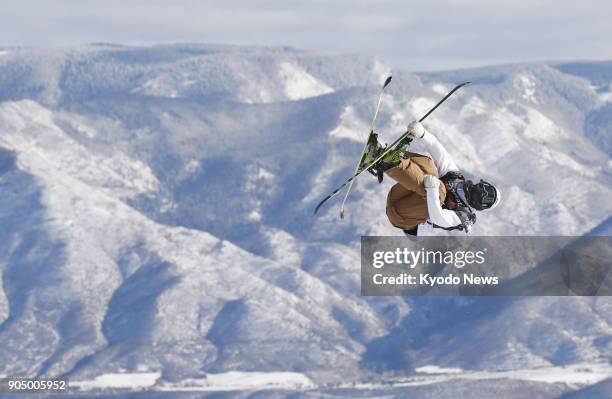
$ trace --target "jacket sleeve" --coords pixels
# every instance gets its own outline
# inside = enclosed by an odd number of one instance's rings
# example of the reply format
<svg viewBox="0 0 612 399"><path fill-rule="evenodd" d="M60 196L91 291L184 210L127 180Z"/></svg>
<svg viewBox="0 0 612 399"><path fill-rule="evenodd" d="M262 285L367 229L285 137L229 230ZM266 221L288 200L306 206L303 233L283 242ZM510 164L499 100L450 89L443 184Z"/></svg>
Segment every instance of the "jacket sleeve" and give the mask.
<svg viewBox="0 0 612 399"><path fill-rule="evenodd" d="M462 224L462 221L454 211L442 209L439 198L439 192L437 188L427 188L427 204L429 219L432 223L442 227L454 227Z"/></svg>
<svg viewBox="0 0 612 399"><path fill-rule="evenodd" d="M438 172L438 176L441 177L452 171L457 171L459 170L451 156L435 136L427 131L426 132L421 140L433 160Z"/></svg>

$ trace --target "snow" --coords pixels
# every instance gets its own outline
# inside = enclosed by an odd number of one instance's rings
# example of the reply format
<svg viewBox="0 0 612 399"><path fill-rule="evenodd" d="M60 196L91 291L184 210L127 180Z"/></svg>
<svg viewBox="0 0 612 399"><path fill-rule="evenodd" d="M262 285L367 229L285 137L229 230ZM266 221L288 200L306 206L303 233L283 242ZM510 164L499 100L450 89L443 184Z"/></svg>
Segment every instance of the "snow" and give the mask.
<svg viewBox="0 0 612 399"><path fill-rule="evenodd" d="M295 237L284 231L278 229L268 228L263 231L263 236L272 249L270 256L281 264L299 267L305 250L304 246Z"/></svg>
<svg viewBox="0 0 612 399"><path fill-rule="evenodd" d="M551 384L558 383L567 384L571 386L581 386L594 384L612 377L612 366L608 363L580 363L566 366L544 367L535 369L491 372L478 372L472 373L465 378L472 379L490 379L505 378L518 380L543 382Z"/></svg>
<svg viewBox="0 0 612 399"><path fill-rule="evenodd" d="M240 97L241 101L247 104L264 104L271 103L275 101L275 97L271 92L266 89L262 88L256 89L252 89L250 93L245 87L244 91L247 93L243 93Z"/></svg>
<svg viewBox="0 0 612 399"><path fill-rule="evenodd" d="M51 111L32 101L26 100L18 102L6 102L0 105L0 126L5 132L0 138L0 143L7 148L15 150L22 154L18 161L23 162L30 157L33 161L28 169L35 173L42 173L47 169L60 169L71 175L92 185L100 186L110 194L118 193L122 197L129 197L137 194L154 193L159 189L159 183L150 168L139 160L130 159L126 154L116 150L109 154L90 154L84 146L65 134L54 122ZM46 148L43 154L38 148Z"/></svg>
<svg viewBox="0 0 612 399"><path fill-rule="evenodd" d="M330 178L334 178L334 170L344 165L348 162L352 162L356 163L355 158L351 159L343 156L334 151L328 153L325 159L324 164L329 166L329 168L324 168L318 172L313 179L311 189L302 200L302 204L307 204L322 198L322 196L326 195L330 188L329 185ZM365 137L361 142L365 142Z"/></svg>
<svg viewBox="0 0 612 399"><path fill-rule="evenodd" d="M248 220L254 222L259 222L263 218L261 210L264 203L259 197L259 195L267 197L271 197L277 188L275 184L275 175L270 171L262 167L257 166L253 166L248 168L247 178L245 180L244 191L253 194L247 201L251 210L247 217Z"/></svg>
<svg viewBox="0 0 612 399"><path fill-rule="evenodd" d="M600 100L604 102L612 102L612 91L608 91L610 92L601 93L599 96Z"/></svg>
<svg viewBox="0 0 612 399"><path fill-rule="evenodd" d="M391 75L391 67L388 65L378 60L375 60L374 65L372 69L372 74L374 78L374 81L379 82L377 81L383 82L387 77Z"/></svg>
<svg viewBox="0 0 612 399"><path fill-rule="evenodd" d="M284 83L284 90L287 97L291 100L298 100L317 96L325 94L332 93L334 90L308 73L298 65L288 62L282 62L279 67L279 74Z"/></svg>
<svg viewBox="0 0 612 399"><path fill-rule="evenodd" d="M545 142L557 139L563 139L568 138L569 135L565 132L549 118L547 117L541 112L531 107L526 108L526 122L523 134L528 138L538 142Z"/></svg>
<svg viewBox="0 0 612 399"><path fill-rule="evenodd" d="M222 373L208 373L204 378L192 378L173 383L161 381L161 373L157 372L139 373L109 373L98 376L93 380L78 380L69 382L71 387L84 391L115 389L122 389L135 391L146 389L156 391L196 391L200 392L209 391L249 391L275 389L308 389L314 386L313 382L304 374L293 372L251 372L230 371Z"/></svg>
<svg viewBox="0 0 612 399"><path fill-rule="evenodd" d="M530 74L519 74L514 77L513 83L516 89L520 92L523 99L534 104L539 104L535 96L536 90L536 86L535 77Z"/></svg>
<svg viewBox="0 0 612 399"><path fill-rule="evenodd" d="M179 96L178 90L175 89L173 79L172 77L163 75L159 75L143 83L142 86L138 87L133 90L134 93L140 93L153 96L165 97L174 98Z"/></svg>
<svg viewBox="0 0 612 399"><path fill-rule="evenodd" d="M200 392L281 390L314 390L320 388L314 381L304 374L295 372L257 372L230 371L221 373L208 373L202 378L190 378L174 382L163 381L159 372L140 373L111 373L98 376L93 380L71 381L70 385L83 391L113 389L140 390L175 392L187 391ZM423 366L415 369L416 375L393 379L386 379L384 383L352 381L347 382L335 388L341 389L348 388L364 390L379 389L386 387L395 388L449 383L460 380L480 381L505 379L510 380L540 382L548 384L564 384L574 389L595 384L612 377L612 366L608 363L586 363L504 371L474 371L453 367L442 367L434 365Z"/></svg>
<svg viewBox="0 0 612 399"><path fill-rule="evenodd" d="M480 98L476 96L472 96L468 101L461 109L460 114L460 118L467 118L474 117L485 114L489 111L488 110L486 104Z"/></svg>
<svg viewBox="0 0 612 399"><path fill-rule="evenodd" d="M340 123L334 129L329 132L329 136L338 139L347 139L358 142L364 143L368 133L368 127L367 123L357 116L353 107L351 106L346 106L340 116Z"/></svg>
<svg viewBox="0 0 612 399"><path fill-rule="evenodd" d="M262 326L256 328L254 322L249 323L252 335L263 334L269 339L272 326L282 329L282 338L292 337L292 328L320 329L326 334L332 330L340 337L345 334L333 318L320 312L319 306L339 308L354 307L343 310L347 315L354 311L367 315L372 312L343 297L333 293L325 285L300 271L294 284L300 285L306 283L313 291L304 290L300 298L257 277L261 273L271 272L275 266L238 249L229 243L224 243L219 254L219 241L206 233L179 227L173 228L155 223L121 201L119 187L114 191L99 187L73 168L66 168L53 162L53 153L49 152L50 157L42 157L35 142L19 153L20 168L36 175L44 188L43 201L50 215L63 215L50 220L47 227L53 235L65 242L65 259L62 269L70 283L63 291L66 297L81 298L81 304L98 324L102 322L111 296L122 284L122 272L128 277L148 268L146 264L146 255L132 256L129 269L119 270L121 253L135 246L149 248L179 276L193 274L171 290L150 294L157 297L155 331L160 331L162 342L170 337L183 346L193 345L191 359L206 355L206 349L194 324L207 325L197 309L208 301L212 302L265 294L252 305L259 309L250 312ZM17 104L5 103L0 110L0 116L11 124L3 126L13 134L1 136L5 143L20 151L20 132L26 132L42 141L46 134L53 134L73 149L72 156L79 151L49 119L40 120L40 115L48 111L35 104ZM253 189L260 189L275 176L267 168L258 168L248 175L257 179L251 183ZM64 161L85 162L96 162L95 155L83 152L80 160L69 158ZM338 356L352 358L352 351L344 348L348 340L338 347ZM281 328L274 316L282 311L290 323ZM206 315L209 328L214 322L216 312ZM283 272L277 272L266 278L282 278ZM317 297L314 301L309 292L316 293ZM296 306L303 309L297 311L290 309ZM303 348L310 353L318 350ZM335 356L335 362L344 362ZM22 112L24 117L14 117ZM310 309L313 303L320 304Z"/></svg>
<svg viewBox="0 0 612 399"><path fill-rule="evenodd" d="M160 377L161 373L128 373L124 374L116 373L110 373L97 376L94 380L86 381L71 381L70 384L71 388L75 387L83 391L107 389L122 389L139 390L152 387Z"/></svg>
<svg viewBox="0 0 612 399"><path fill-rule="evenodd" d="M193 173L199 169L201 165L201 163L199 160L193 159L187 162L184 167L185 172L189 173Z"/></svg>
<svg viewBox="0 0 612 399"><path fill-rule="evenodd" d="M306 389L311 388L315 385L308 377L303 374L294 372L250 372L230 371L216 374L212 373L207 374L204 378L197 378L185 380L175 384L166 383L159 386L159 391L231 391L281 389Z"/></svg>
<svg viewBox="0 0 612 399"><path fill-rule="evenodd" d="M419 373L428 374L450 374L461 373L464 371L460 368L446 368L434 365L428 365L420 367L419 367L415 369L415 372Z"/></svg>
<svg viewBox="0 0 612 399"><path fill-rule="evenodd" d="M449 88L445 85L438 83L436 83L432 85L432 89L435 93L440 95L442 96L446 95L449 91Z"/></svg>
<svg viewBox="0 0 612 399"><path fill-rule="evenodd" d="M275 176L274 175L272 172L262 167L260 167L257 174L257 177L264 180L271 181L273 180Z"/></svg>
<svg viewBox="0 0 612 399"><path fill-rule="evenodd" d="M249 221L256 222L257 222L261 221L262 217L262 213L256 210L254 210L250 212L247 217Z"/></svg>
<svg viewBox="0 0 612 399"><path fill-rule="evenodd" d="M589 88L598 99L603 103L607 103L612 102L612 84L597 85L593 84L589 84Z"/></svg>
<svg viewBox="0 0 612 399"><path fill-rule="evenodd" d="M481 381L506 379L506 380L529 381L551 384L564 384L574 389L595 384L612 377L612 366L608 363L580 363L564 366L544 367L529 369L522 369L507 371L470 371L459 368L445 368L433 365L428 365L415 369L416 372L424 375L413 376L402 379L388 380L383 384L371 383L364 384L360 383L352 385L348 384L344 387L354 386L360 389L379 389L386 385L395 388L436 384L453 384L461 380Z"/></svg>
<svg viewBox="0 0 612 399"><path fill-rule="evenodd" d="M416 119L423 115L427 112L439 101L432 98L422 97L415 97L410 103L410 112Z"/></svg>

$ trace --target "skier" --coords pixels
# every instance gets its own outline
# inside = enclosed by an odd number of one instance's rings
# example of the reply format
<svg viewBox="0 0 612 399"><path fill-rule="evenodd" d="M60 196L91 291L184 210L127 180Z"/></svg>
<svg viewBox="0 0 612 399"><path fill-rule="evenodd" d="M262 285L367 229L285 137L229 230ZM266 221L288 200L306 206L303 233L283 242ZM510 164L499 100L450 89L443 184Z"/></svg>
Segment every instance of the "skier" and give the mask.
<svg viewBox="0 0 612 399"><path fill-rule="evenodd" d="M408 126L406 138L376 164L370 168L371 173L377 175L380 181L384 172L398 183L391 188L387 198L386 213L391 224L403 230L406 235L417 235L418 225L427 222L438 228L468 232L477 219L474 210L480 211L493 209L499 203L500 195L499 190L490 183L482 180L477 183L464 178L450 155L434 135L427 131L420 122L414 121ZM362 164L367 165L377 158L384 150L377 140L377 134L372 134L367 146ZM412 140L419 140L425 147L431 158L424 155L407 152Z"/></svg>

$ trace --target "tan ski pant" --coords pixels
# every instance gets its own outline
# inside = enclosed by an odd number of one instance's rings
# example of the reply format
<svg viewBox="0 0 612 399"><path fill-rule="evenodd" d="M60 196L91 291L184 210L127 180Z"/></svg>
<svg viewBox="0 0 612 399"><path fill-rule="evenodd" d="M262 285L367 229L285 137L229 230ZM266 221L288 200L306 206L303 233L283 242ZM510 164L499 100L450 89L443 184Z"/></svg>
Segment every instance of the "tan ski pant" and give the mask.
<svg viewBox="0 0 612 399"><path fill-rule="evenodd" d="M401 161L399 165L386 171L387 175L394 179L399 184L395 184L388 193L386 211L389 220L392 225L401 229L410 230L419 224L426 223L428 216L426 193L423 183L424 175L437 175L435 164L431 159L425 156L416 154L411 154L408 158ZM440 200L442 205L446 195L446 189L442 183L440 186Z"/></svg>

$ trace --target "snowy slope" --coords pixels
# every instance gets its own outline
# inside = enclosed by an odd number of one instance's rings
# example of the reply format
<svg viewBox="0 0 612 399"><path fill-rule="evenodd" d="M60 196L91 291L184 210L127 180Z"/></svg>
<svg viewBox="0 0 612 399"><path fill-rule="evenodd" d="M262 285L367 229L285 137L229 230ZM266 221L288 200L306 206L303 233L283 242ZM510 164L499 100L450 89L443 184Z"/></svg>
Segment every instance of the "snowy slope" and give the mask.
<svg viewBox="0 0 612 399"><path fill-rule="evenodd" d="M24 222L24 231L7 231L3 245L5 272L2 334L7 345L3 345L3 374L67 373L75 367L84 374L90 366L100 370L140 366L166 368L170 376L195 373L205 364L208 369L225 369L230 364L238 364L241 369L265 370L272 364L282 369L311 368L315 361L322 370L330 366L354 368L364 347L348 335L346 323L364 325L359 339L368 339L381 332L384 324L367 304L347 297L290 263L281 264L252 255L205 232L157 224L124 203L124 187L115 181L120 176L123 183L132 184L131 195L139 195L144 190L155 190L157 185L140 183L151 178L150 169L115 154L108 161L113 170L54 125L49 111L30 101L1 104L0 112L4 133L1 142L6 154L19 154L3 175L3 191L18 193L3 201L3 225L8 226L11 218L25 217L27 213L41 213L41 220ZM27 210L18 209L32 197L31 190L39 191ZM36 351L22 351L27 341ZM26 182L30 185L23 195L18 195ZM40 276L31 280L28 270ZM37 342L46 342L45 348L38 346Z"/></svg>
<svg viewBox="0 0 612 399"><path fill-rule="evenodd" d="M331 201L316 219L310 215L317 202L351 173L364 137L377 88L391 68L376 60L353 56L323 56L291 49L193 45L134 47L97 45L63 49L9 48L0 60L0 273L0 375L66 375L87 385L123 373L141 374L170 383L205 379L204 373L259 372L295 372L294 380L317 384L384 371L407 373L420 366L459 367L466 370L521 369L599 360L609 355L612 330L610 303L606 298L440 299L360 298L358 238L360 234L400 234L387 223L384 211L388 179L380 186L368 175L359 180L347 205L347 219L338 221L338 201ZM389 143L458 81L474 82L437 111L425 125L438 136L467 174L497 182L505 196L497 211L479 215L475 235L578 235L606 231L612 211L609 136L608 64L526 64L437 73L393 72L394 79L384 98L378 129Z"/></svg>

